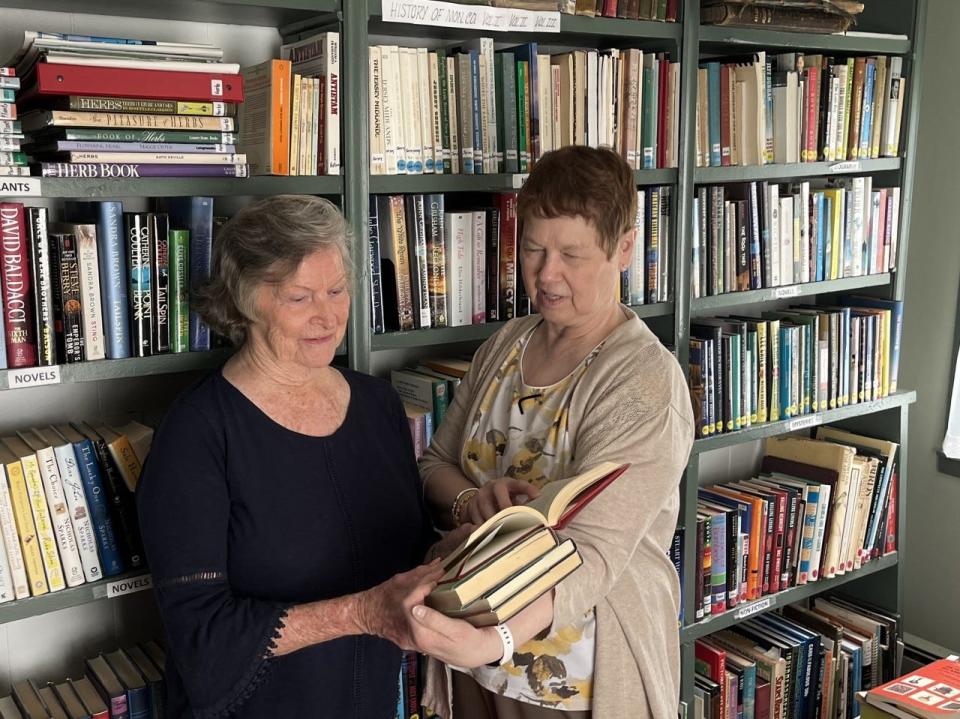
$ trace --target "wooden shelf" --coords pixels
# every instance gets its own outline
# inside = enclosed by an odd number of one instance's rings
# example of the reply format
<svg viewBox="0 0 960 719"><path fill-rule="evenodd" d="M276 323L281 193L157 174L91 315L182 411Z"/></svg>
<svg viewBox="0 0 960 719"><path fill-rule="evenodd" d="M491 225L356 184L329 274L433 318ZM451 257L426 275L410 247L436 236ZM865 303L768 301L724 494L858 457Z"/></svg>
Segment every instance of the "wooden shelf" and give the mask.
<svg viewBox="0 0 960 719"><path fill-rule="evenodd" d="M158 355L148 357L111 360L100 360L60 365L56 366L60 373L60 384L66 384L146 376L212 369L221 365L233 352L232 347L204 352L194 352ZM0 370L0 390L11 390L9 375L15 370ZM42 371L49 368L37 367L30 370Z"/></svg>
<svg viewBox="0 0 960 719"><path fill-rule="evenodd" d="M897 565L898 557L896 552L874 560L857 570L829 579L823 579L800 586L790 588L755 601L741 604L733 609L704 621L684 626L680 633L682 643L689 643L715 632L737 624L748 616L753 616L767 612L784 605L791 604L836 588L878 572L886 570Z"/></svg>
<svg viewBox="0 0 960 719"><path fill-rule="evenodd" d="M790 180L815 177L900 171L901 163L900 158L880 158L878 159L837 162L817 162L727 167L703 167L694 169L695 184L713 184L769 180Z"/></svg>
<svg viewBox="0 0 960 719"><path fill-rule="evenodd" d="M94 602L108 598L108 586L117 582L132 582L145 579L149 582L151 576L142 569L125 573L106 579L55 592L5 603L0 606L0 624L16 621Z"/></svg>
<svg viewBox="0 0 960 719"><path fill-rule="evenodd" d="M830 423L854 417L862 416L913 403L916 399L916 391L904 391L892 394L886 398L849 405L845 407L800 416L781 421L758 425L737 431L720 434L695 440L691 454L698 454L768 437L780 435L806 428Z"/></svg>
<svg viewBox="0 0 960 719"><path fill-rule="evenodd" d="M744 306L777 300L792 299L838 292L848 292L871 287L884 286L890 283L892 276L888 273L877 274L833 280L798 284L755 290L728 293L691 299L691 314L700 316Z"/></svg>
<svg viewBox="0 0 960 719"><path fill-rule="evenodd" d="M701 53L705 47L709 49L722 48L724 52L741 49L780 49L796 51L822 51L827 52L902 55L910 52L911 44L909 40L895 37L861 35L805 33L722 26L701 25L699 29Z"/></svg>
<svg viewBox="0 0 960 719"><path fill-rule="evenodd" d="M145 178L130 180L76 178L39 178L43 197L56 198L84 198L95 199L133 197L201 196L266 196L278 194L301 194L339 196L343 191L343 178L339 176L283 177L257 176L248 178Z"/></svg>
<svg viewBox="0 0 960 719"><path fill-rule="evenodd" d="M369 191L373 194L434 193L463 192L516 192L521 188L529 174L504 174L475 175L455 174L389 175L375 175L370 177ZM634 172L636 185L676 185L678 174L677 168L672 169L638 170Z"/></svg>

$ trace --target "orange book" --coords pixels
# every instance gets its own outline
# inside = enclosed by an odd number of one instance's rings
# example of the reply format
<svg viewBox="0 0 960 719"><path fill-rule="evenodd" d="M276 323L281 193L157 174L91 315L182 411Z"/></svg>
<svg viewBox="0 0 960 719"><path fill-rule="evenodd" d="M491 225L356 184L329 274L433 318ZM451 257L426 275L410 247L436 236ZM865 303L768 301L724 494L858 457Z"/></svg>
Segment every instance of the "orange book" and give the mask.
<svg viewBox="0 0 960 719"><path fill-rule="evenodd" d="M932 719L938 717L957 716L960 712L960 663L954 657L935 661L908 674L895 679L865 693L857 693L858 701L879 709L895 716L906 716Z"/></svg>
<svg viewBox="0 0 960 719"><path fill-rule="evenodd" d="M291 61L274 59L241 70L244 81L245 99L239 110L239 151L247 155L251 175L289 175L291 89Z"/></svg>

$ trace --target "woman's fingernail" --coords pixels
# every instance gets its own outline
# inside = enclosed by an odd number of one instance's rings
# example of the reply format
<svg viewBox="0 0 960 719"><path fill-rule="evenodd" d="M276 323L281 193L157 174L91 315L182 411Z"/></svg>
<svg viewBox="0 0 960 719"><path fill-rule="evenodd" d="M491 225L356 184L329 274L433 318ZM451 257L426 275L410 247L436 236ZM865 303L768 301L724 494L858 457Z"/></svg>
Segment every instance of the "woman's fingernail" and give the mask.
<svg viewBox="0 0 960 719"><path fill-rule="evenodd" d="M413 615L416 619L421 620L425 617L426 612L426 608L421 605L416 605L412 610Z"/></svg>

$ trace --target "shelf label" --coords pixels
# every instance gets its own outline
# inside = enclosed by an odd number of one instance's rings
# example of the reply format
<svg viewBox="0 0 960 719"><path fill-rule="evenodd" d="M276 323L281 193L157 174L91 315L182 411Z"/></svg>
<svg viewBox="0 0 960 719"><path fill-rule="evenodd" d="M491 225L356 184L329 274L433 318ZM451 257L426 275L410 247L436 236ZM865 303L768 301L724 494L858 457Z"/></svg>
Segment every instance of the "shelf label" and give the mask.
<svg viewBox="0 0 960 719"><path fill-rule="evenodd" d="M738 620L749 617L764 611L775 605L775 596L769 596L762 599L738 608L734 615Z"/></svg>
<svg viewBox="0 0 960 719"><path fill-rule="evenodd" d="M517 32L560 33L560 12L538 11L459 4L437 0L382 0L382 19L387 22L437 26L496 32Z"/></svg>
<svg viewBox="0 0 960 719"><path fill-rule="evenodd" d="M822 423L822 418L820 414L816 413L791 420L788 424L788 431L794 431L808 428Z"/></svg>
<svg viewBox="0 0 960 719"><path fill-rule="evenodd" d="M14 178L0 178L0 197L35 197L41 195L41 178L37 177L30 177Z"/></svg>
<svg viewBox="0 0 960 719"><path fill-rule="evenodd" d="M34 367L11 370L7 372L8 389L14 389L47 385L60 384L61 381L60 366L51 366L49 367Z"/></svg>
<svg viewBox="0 0 960 719"><path fill-rule="evenodd" d="M774 297L777 299L791 298L800 296L801 292L801 287L798 285L786 286L778 287L774 289Z"/></svg>
<svg viewBox="0 0 960 719"><path fill-rule="evenodd" d="M529 176L529 174L512 174L512 189L521 189L525 183Z"/></svg>
<svg viewBox="0 0 960 719"><path fill-rule="evenodd" d="M844 161L842 162L837 162L830 165L830 172L835 173L858 172L862 171L862 166L860 161Z"/></svg>
<svg viewBox="0 0 960 719"><path fill-rule="evenodd" d="M148 574L138 576L110 582L103 586L104 593L98 598L108 598L110 599L147 590L152 588L152 575Z"/></svg>

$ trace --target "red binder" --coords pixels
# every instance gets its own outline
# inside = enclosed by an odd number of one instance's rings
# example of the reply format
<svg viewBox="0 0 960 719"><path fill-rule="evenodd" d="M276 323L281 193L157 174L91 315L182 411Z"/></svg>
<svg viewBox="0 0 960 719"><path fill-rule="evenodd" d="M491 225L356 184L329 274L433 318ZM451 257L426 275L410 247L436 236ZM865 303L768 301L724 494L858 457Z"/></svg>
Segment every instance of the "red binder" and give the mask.
<svg viewBox="0 0 960 719"><path fill-rule="evenodd" d="M89 65L67 65L41 62L36 65L36 83L27 95L83 95L196 101L243 102L243 79L239 74L185 72L168 70L150 70L104 67Z"/></svg>

